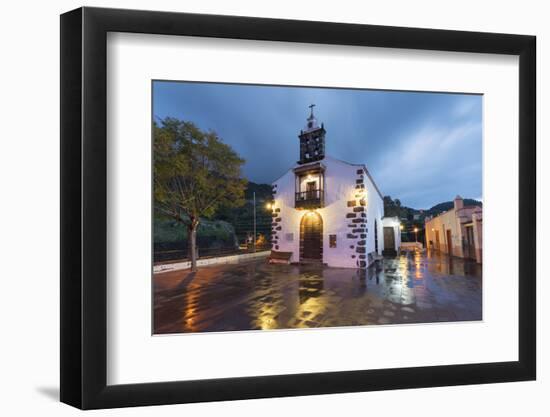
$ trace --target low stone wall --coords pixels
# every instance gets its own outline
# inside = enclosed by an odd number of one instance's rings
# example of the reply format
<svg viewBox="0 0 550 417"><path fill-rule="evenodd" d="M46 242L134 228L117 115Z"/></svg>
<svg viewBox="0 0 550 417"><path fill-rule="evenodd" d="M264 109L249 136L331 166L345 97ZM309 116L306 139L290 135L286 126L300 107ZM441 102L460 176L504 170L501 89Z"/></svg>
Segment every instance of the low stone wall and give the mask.
<svg viewBox="0 0 550 417"><path fill-rule="evenodd" d="M202 259L197 260L197 266L205 266L217 264L236 264L243 261L258 258L266 257L270 255L271 251L261 251L261 252L242 254ZM172 271L189 269L191 266L191 261L184 261L175 263L156 265L153 268L153 274L168 272Z"/></svg>
<svg viewBox="0 0 550 417"><path fill-rule="evenodd" d="M401 242L400 250L408 250L423 249L423 244L420 242Z"/></svg>

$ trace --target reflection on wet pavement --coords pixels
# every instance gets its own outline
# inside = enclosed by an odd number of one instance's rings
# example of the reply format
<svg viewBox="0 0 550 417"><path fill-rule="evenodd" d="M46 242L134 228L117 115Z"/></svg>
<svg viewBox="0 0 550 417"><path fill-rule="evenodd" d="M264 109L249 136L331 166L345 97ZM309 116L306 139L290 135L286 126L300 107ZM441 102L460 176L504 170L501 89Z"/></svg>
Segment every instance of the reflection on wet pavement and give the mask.
<svg viewBox="0 0 550 417"><path fill-rule="evenodd" d="M232 265L220 265L202 268L197 272L177 271L154 275L154 334L171 333L325 327L482 320L482 289L481 266L472 262L439 254L426 254L418 252L404 254L395 258L388 258L365 271L324 267L317 265L269 265L264 260Z"/></svg>

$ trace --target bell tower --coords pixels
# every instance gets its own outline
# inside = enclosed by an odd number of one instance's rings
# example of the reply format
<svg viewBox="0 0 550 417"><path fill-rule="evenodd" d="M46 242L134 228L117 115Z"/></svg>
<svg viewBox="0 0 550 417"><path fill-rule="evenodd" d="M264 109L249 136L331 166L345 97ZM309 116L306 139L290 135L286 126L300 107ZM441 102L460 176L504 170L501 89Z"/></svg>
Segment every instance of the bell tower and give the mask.
<svg viewBox="0 0 550 417"><path fill-rule="evenodd" d="M299 140L300 138L300 157L299 164L303 164L316 161L321 160L325 157L325 136L326 132L322 123L320 127L314 115L313 110L316 104L312 104L309 106L310 110L310 115L307 119L305 129L300 131Z"/></svg>

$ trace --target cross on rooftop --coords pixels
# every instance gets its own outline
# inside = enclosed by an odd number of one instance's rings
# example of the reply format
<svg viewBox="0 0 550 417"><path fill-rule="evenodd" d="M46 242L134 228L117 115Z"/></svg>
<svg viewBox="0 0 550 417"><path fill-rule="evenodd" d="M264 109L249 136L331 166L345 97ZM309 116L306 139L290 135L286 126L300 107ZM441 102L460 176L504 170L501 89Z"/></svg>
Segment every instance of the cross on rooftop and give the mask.
<svg viewBox="0 0 550 417"><path fill-rule="evenodd" d="M316 105L314 104L312 104L307 107L309 107L311 111L310 118L314 117L313 116L313 109Z"/></svg>

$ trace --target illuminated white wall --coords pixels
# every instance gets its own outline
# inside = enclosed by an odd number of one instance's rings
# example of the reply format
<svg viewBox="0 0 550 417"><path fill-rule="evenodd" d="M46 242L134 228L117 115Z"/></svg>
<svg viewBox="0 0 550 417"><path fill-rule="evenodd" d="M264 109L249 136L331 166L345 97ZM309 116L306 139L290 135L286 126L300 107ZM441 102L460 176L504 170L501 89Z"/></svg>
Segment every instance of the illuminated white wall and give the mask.
<svg viewBox="0 0 550 417"><path fill-rule="evenodd" d="M368 241L367 244L367 254L376 250L375 237L378 241L377 253L381 255L384 248L383 233L383 224L382 219L384 216L384 212L383 199L377 190L375 185L369 175L365 175L365 185L367 193L367 217L368 221L367 226L368 231L367 236ZM374 232L376 226L376 235Z"/></svg>

